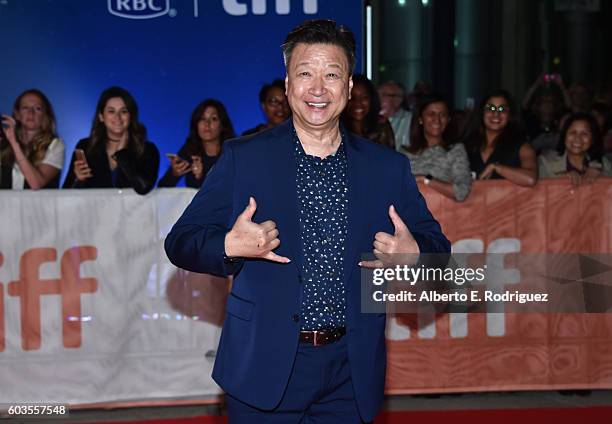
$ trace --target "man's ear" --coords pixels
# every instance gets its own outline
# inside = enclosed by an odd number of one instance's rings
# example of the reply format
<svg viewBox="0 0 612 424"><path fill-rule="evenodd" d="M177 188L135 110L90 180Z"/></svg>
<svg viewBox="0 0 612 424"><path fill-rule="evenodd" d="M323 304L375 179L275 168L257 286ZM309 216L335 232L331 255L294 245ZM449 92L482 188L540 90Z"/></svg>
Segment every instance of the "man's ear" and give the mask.
<svg viewBox="0 0 612 424"><path fill-rule="evenodd" d="M288 84L288 74L286 74L285 81L285 96L289 97L288 96L287 90Z"/></svg>
<svg viewBox="0 0 612 424"><path fill-rule="evenodd" d="M349 78L349 89L348 98L350 101L351 97L351 94L353 86L353 83L352 74Z"/></svg>

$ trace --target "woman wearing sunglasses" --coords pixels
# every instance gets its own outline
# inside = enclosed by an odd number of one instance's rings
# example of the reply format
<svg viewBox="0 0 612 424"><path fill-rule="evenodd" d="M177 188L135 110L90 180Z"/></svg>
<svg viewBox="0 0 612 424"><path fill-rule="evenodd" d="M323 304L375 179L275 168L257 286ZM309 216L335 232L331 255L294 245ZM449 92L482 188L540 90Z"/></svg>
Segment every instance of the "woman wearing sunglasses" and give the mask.
<svg viewBox="0 0 612 424"><path fill-rule="evenodd" d="M537 160L535 151L529 144L518 120L518 112L509 93L504 90L498 90L487 97L476 112L472 125L465 142L472 171L479 180L492 179L505 179L520 186L534 186L538 178Z"/></svg>

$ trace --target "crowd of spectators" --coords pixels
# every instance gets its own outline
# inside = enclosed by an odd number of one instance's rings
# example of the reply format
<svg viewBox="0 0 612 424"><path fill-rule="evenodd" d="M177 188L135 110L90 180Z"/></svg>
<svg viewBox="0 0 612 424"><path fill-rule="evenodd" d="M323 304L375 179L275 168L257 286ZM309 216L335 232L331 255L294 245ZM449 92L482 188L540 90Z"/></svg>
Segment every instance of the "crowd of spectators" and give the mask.
<svg viewBox="0 0 612 424"><path fill-rule="evenodd" d="M421 80L410 93L399 81L384 81L377 87L364 75L354 75L350 100L341 118L346 130L407 155L416 179L447 197L460 202L467 198L474 180L503 179L520 186L533 187L540 178L566 178L575 186L591 183L600 176L612 176L612 106L608 97L594 94L586 84L575 83L567 87L559 74L542 74L530 86L518 107L510 93L501 89L491 92L472 110L454 110L447 100ZM112 87L101 93L93 118L89 136L79 141L72 155L63 188L133 188L137 193L146 194L155 187L160 163L160 154L155 144L148 140L146 128L140 121L137 102L128 91L119 87ZM12 115L2 115L2 130L0 136L0 189L58 188L65 157L65 147L56 130L56 119L51 102L40 90L32 89L20 94L14 102ZM192 112L187 138L176 154L166 154L170 165L157 187L174 187L184 178L186 187L199 188L221 153L224 141L235 137L234 127L223 103L215 99L207 99L198 104ZM284 80L275 80L260 89L259 102L266 121L244 132L243 136L267 130L285 121L291 114L285 94Z"/></svg>

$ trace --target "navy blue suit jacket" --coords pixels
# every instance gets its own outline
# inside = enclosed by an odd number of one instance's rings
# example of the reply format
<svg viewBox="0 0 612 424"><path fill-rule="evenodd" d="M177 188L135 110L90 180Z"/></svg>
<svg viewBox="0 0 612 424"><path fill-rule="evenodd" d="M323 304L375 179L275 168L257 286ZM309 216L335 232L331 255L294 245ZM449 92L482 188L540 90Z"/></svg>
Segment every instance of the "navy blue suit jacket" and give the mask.
<svg viewBox="0 0 612 424"><path fill-rule="evenodd" d="M169 259L180 268L196 272L223 275L236 274L227 305L227 312L212 376L226 392L246 403L262 409L273 409L280 401L286 387L297 351L300 325L293 317L300 312L302 289L300 281L301 248L292 124L288 121L267 131L225 143L221 157L208 175L204 184L166 238L165 247ZM364 314L360 312L360 272L358 264L362 253L371 253L375 232L382 231L393 234L394 230L388 214L389 205L394 204L399 214L410 229L422 252L449 252L450 244L429 211L411 173L408 159L402 155L370 141L348 134L345 140L348 166L348 230L344 262L344 273L347 301L346 320L348 355L357 404L363 419L372 421L383 399L386 363L385 314ZM262 260L246 260L236 265L229 265L223 261L225 236L248 203L250 195L256 199L257 210L253 220L258 223L271 219L277 224L281 245L274 251L293 260L288 265Z"/></svg>

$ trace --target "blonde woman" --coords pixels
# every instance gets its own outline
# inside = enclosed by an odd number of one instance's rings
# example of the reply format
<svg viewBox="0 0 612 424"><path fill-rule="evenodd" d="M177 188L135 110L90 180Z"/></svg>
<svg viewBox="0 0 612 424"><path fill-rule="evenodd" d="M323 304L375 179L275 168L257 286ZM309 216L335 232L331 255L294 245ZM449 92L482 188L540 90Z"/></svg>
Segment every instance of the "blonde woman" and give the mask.
<svg viewBox="0 0 612 424"><path fill-rule="evenodd" d="M0 150L0 188L21 190L26 189L59 188L60 173L64 162L65 148L63 142L57 137L55 115L49 100L40 90L30 89L20 94L15 101L13 108L13 116L2 115L3 132Z"/></svg>

